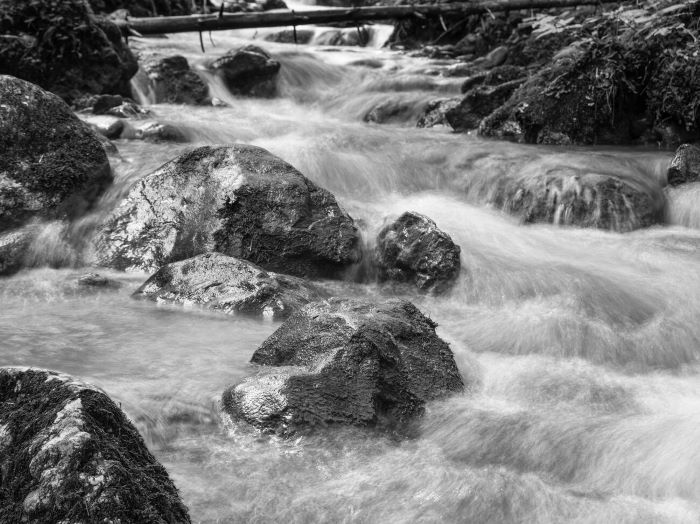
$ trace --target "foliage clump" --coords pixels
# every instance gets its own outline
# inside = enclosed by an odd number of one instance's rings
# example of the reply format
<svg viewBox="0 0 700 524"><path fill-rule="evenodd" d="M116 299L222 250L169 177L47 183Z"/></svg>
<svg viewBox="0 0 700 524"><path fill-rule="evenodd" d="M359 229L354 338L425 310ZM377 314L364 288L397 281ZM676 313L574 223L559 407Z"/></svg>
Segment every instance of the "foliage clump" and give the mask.
<svg viewBox="0 0 700 524"><path fill-rule="evenodd" d="M568 44L556 53L550 63L538 71L503 105L481 123L480 131L482 135L516 139L531 143L545 143L560 142L621 144L639 142L657 142L670 146L700 135L700 55L698 49L700 1L676 3L666 1L646 2L643 6L629 5L581 20L574 17L567 18L564 23L550 16L535 21L532 39L555 38L557 34L565 33Z"/></svg>
<svg viewBox="0 0 700 524"><path fill-rule="evenodd" d="M118 27L108 20L97 18L84 0L0 0L0 73L15 76L39 85L69 101L85 93L99 94L104 93L130 95L129 81L138 68L137 62L123 41Z"/></svg>

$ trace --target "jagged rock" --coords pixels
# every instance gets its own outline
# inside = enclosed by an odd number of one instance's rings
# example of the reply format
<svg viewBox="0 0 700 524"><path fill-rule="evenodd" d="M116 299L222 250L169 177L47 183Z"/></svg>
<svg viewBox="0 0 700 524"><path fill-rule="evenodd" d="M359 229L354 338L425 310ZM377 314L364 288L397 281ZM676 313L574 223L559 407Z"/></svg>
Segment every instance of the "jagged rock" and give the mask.
<svg viewBox="0 0 700 524"><path fill-rule="evenodd" d="M0 368L0 485L3 495L0 504L0 522L157 522L190 523L188 513L166 471L150 453L138 432L124 414L107 395L95 387L51 371L21 368Z"/></svg>
<svg viewBox="0 0 700 524"><path fill-rule="evenodd" d="M453 128L457 131L464 131L476 129L478 128L482 120L504 103L526 79L518 79L495 86L484 85L475 87L466 93L460 104L445 112L446 119Z"/></svg>
<svg viewBox="0 0 700 524"><path fill-rule="evenodd" d="M97 245L98 259L105 265L121 269L137 268L152 272L165 264L213 251L249 260L267 269L299 276L331 276L360 259L359 236L352 219L340 208L332 194L314 184L290 165L261 148L246 145L197 148L167 163L135 184L126 198L109 219L98 236Z"/></svg>
<svg viewBox="0 0 700 524"><path fill-rule="evenodd" d="M142 285L133 295L137 298L146 298L159 302L169 302L187 304L198 304L210 309L220 310L227 313L244 313L277 319L285 318L309 302L323 298L323 294L314 286L299 278L268 272L249 262L217 253L207 253L182 261L169 264L162 267Z"/></svg>
<svg viewBox="0 0 700 524"><path fill-rule="evenodd" d="M252 362L263 366L258 374L227 390L223 396L223 408L236 419L240 419L266 430L288 433L298 428L335 423L360 425L389 424L405 422L422 413L425 403L463 390L463 383L448 344L436 335L434 323L409 302L401 300L389 300L378 303L336 298L309 304L291 316L253 355Z"/></svg>
<svg viewBox="0 0 700 524"><path fill-rule="evenodd" d="M564 166L549 168L542 176L501 179L495 191L491 191L488 200L493 205L519 217L526 223L542 222L581 227L589 227L624 232L653 225L662 222L665 202L663 193L659 187L648 185L636 180L630 180L610 174L601 174Z"/></svg>
<svg viewBox="0 0 700 524"><path fill-rule="evenodd" d="M0 231L20 226L32 218L76 217L93 203L105 187L111 183L112 177L106 153L95 133L85 124L81 122L61 99L28 82L9 76L0 75L0 186Z"/></svg>
<svg viewBox="0 0 700 524"><path fill-rule="evenodd" d="M185 57L178 55L164 57L160 56L152 56L144 57L141 64L142 70L137 74L136 81L140 84L143 91L148 93L153 103L164 103L198 105L208 104L210 100L208 87L196 72L192 71Z"/></svg>
<svg viewBox="0 0 700 524"><path fill-rule="evenodd" d="M231 50L211 64L211 69L221 75L227 87L233 94L258 97L271 97L277 94L277 76L281 67L279 62L275 60L264 50L256 46L249 45L237 50Z"/></svg>
<svg viewBox="0 0 700 524"><path fill-rule="evenodd" d="M136 73L138 66L135 58L123 40L120 29L113 22L95 17L84 0L65 0L58 2L38 2L34 0L0 0L0 11L3 15L0 27L0 73L12 75L34 83L70 102L84 94L115 93L128 96L130 92L130 79Z"/></svg>
<svg viewBox="0 0 700 524"><path fill-rule="evenodd" d="M700 147L689 144L683 144L677 150L667 174L668 185L675 186L685 183L698 181L700 178Z"/></svg>
<svg viewBox="0 0 700 524"><path fill-rule="evenodd" d="M449 236L438 228L434 221L427 217L414 212L405 212L397 219L383 228L378 234L375 254L380 279L411 283L423 291L441 292L446 290L458 276L460 269L460 247L455 244Z"/></svg>
<svg viewBox="0 0 700 524"><path fill-rule="evenodd" d="M439 99L429 102L423 114L419 119L417 123L417 127L422 128L428 128L440 125L449 125L446 115L448 112L456 108L462 102L462 98L451 98L447 99Z"/></svg>

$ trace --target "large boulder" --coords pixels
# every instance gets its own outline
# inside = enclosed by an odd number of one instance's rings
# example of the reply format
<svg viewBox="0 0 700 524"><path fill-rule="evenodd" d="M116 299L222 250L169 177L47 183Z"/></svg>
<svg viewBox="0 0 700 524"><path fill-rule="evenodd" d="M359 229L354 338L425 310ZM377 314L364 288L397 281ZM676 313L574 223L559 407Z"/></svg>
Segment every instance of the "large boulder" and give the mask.
<svg viewBox="0 0 700 524"><path fill-rule="evenodd" d="M32 219L74 218L86 210L113 179L106 153L99 139L88 126L80 121L60 98L30 83L10 76L0 75L0 185L0 232L20 227ZM5 263L0 254L0 267Z"/></svg>
<svg viewBox="0 0 700 524"><path fill-rule="evenodd" d="M293 167L264 149L248 145L199 147L167 163L135 184L125 199L105 224L97 239L98 259L102 264L120 269L140 269L153 272L165 264L213 251L251 261L267 269L299 276L331 276L360 259L359 236L352 219L341 209L332 194L311 182Z"/></svg>
<svg viewBox="0 0 700 524"><path fill-rule="evenodd" d="M588 227L625 232L659 223L663 220L665 201L662 188L634 179L561 166L547 170L544 174L536 176L525 176L501 179L495 189L489 192L488 201L493 205L521 218L526 223L551 223L570 226Z"/></svg>
<svg viewBox="0 0 700 524"><path fill-rule="evenodd" d="M274 97L277 92L277 76L281 66L279 62L275 60L264 50L256 46L249 45L237 50L230 51L213 62L210 67L214 71L221 76L225 84L231 93L237 95L259 97Z"/></svg>
<svg viewBox="0 0 700 524"><path fill-rule="evenodd" d="M130 79L136 73L138 66L135 58L123 40L120 30L115 24L105 19L96 18L85 0L70 0L46 2L31 0L0 0L0 35L0 73L12 75L37 84L71 102L82 94L116 93L128 96L130 92Z"/></svg>
<svg viewBox="0 0 700 524"><path fill-rule="evenodd" d="M186 58L180 55L168 56L166 57L153 55L141 58L141 69L136 77L142 91L148 93L150 100L154 103L162 103L200 105L209 103L210 99L208 87L196 72L192 71Z"/></svg>
<svg viewBox="0 0 700 524"><path fill-rule="evenodd" d="M0 368L0 500L0 522L155 522L190 523L187 511L166 471L149 452L140 435L124 414L107 395L95 387L54 372L34 369Z"/></svg>
<svg viewBox="0 0 700 524"><path fill-rule="evenodd" d="M312 285L299 278L268 272L249 262L217 253L207 253L182 261L172 263L162 267L141 286L133 295L137 298L146 298L154 301L187 304L194 304L228 313L243 313L277 319L287 317L305 304L322 298L323 294Z"/></svg>
<svg viewBox="0 0 700 524"><path fill-rule="evenodd" d="M403 300L390 300L378 303L360 300L331 299L309 304L291 316L253 355L252 362L264 366L258 374L227 390L223 396L223 408L236 419L241 419L262 429L285 434L307 426L325 425L334 423L361 425L392 425L405 422L422 413L426 402L463 390L463 382L448 344L436 335L434 322L425 316L411 303Z"/></svg>
<svg viewBox="0 0 700 524"><path fill-rule="evenodd" d="M405 212L397 219L384 227L378 234L375 254L380 279L411 283L423 291L441 292L447 289L458 276L460 269L460 247L454 243L449 236L438 228L434 221L423 215L413 212Z"/></svg>
<svg viewBox="0 0 700 524"><path fill-rule="evenodd" d="M700 147L689 144L683 144L678 148L668 171L667 176L668 184L672 186L676 186L684 183L700 181Z"/></svg>

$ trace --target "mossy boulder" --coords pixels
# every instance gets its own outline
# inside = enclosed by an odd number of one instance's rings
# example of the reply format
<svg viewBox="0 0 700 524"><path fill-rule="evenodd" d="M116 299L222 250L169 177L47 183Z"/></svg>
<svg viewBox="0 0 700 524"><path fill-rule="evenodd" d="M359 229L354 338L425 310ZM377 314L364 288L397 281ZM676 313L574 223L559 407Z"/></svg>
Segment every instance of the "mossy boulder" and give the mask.
<svg viewBox="0 0 700 524"><path fill-rule="evenodd" d="M190 523L188 513L166 471L150 453L138 432L124 414L106 394L93 386L52 371L22 368L0 368L0 521L45 523L68 522L105 522Z"/></svg>
<svg viewBox="0 0 700 524"><path fill-rule="evenodd" d="M76 117L70 109L60 98L30 83L10 76L0 75L0 181L0 231L19 226L34 218L50 219L76 217L88 208L112 180L108 159L102 144L93 131Z"/></svg>
<svg viewBox="0 0 700 524"><path fill-rule="evenodd" d="M0 0L0 59L0 74L8 74L34 83L60 96L69 102L85 93L94 94L104 93L130 95L130 79L136 73L138 66L135 58L124 42L120 31L115 24L106 19L96 17L87 3L82 0L73 0L42 2L34 0Z"/></svg>
<svg viewBox="0 0 700 524"><path fill-rule="evenodd" d="M484 85L476 86L467 92L461 102L445 112L445 118L452 128L457 131L466 131L478 128L483 118L487 116L507 100L518 87L523 83L526 79L516 79L496 86Z"/></svg>
<svg viewBox="0 0 700 524"><path fill-rule="evenodd" d="M330 299L309 304L293 315L255 351L251 361L262 366L258 374L227 390L223 396L223 408L236 419L245 421L264 430L286 434L302 428L332 424L373 425L391 426L405 423L422 413L426 402L463 391L464 385L450 348L435 332L436 324L424 315L412 303L401 300L389 300L377 303L362 300Z"/></svg>
<svg viewBox="0 0 700 524"><path fill-rule="evenodd" d="M195 304L206 308L229 313L240 313L274 319L286 318L307 303L323 298L324 294L317 288L302 279L266 271L249 262L217 253L207 253L182 261L172 263L162 267L141 286L134 294L134 298L145 298L161 303Z"/></svg>
<svg viewBox="0 0 700 524"><path fill-rule="evenodd" d="M163 265L214 251L253 262L268 270L300 276L333 276L360 259L359 235L352 219L340 207L331 193L317 186L293 167L264 149L248 145L199 147L167 163L135 184L123 202L106 222L97 238L98 259L104 265L120 269L136 269L155 271Z"/></svg>

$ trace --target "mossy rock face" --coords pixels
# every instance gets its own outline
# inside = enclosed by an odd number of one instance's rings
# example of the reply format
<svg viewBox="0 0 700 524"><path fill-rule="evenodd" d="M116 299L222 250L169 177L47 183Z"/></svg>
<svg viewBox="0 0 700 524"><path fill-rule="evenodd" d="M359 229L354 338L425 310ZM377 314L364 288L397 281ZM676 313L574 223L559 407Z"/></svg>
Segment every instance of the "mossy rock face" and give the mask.
<svg viewBox="0 0 700 524"><path fill-rule="evenodd" d="M683 144L677 150L667 173L667 180L669 185L674 186L680 185L686 183L696 182L700 180L700 147L692 144Z"/></svg>
<svg viewBox="0 0 700 524"><path fill-rule="evenodd" d="M338 424L369 426L402 424L421 414L427 401L446 397L465 388L449 345L435 334L436 324L426 317L410 302L399 300L378 301L334 299L309 304L291 316L253 355L252 362L263 366L258 374L227 390L223 397L223 408L236 419L242 420L264 430L286 434L305 428Z"/></svg>
<svg viewBox="0 0 700 524"><path fill-rule="evenodd" d="M469 90L459 104L445 112L445 117L448 123L457 131L464 131L476 129L478 128L483 118L487 116L507 100L512 94L526 79L520 79L507 82L494 86L486 84L475 87Z"/></svg>
<svg viewBox="0 0 700 524"><path fill-rule="evenodd" d="M166 471L149 452L137 430L109 397L95 387L51 371L20 368L0 368L0 521L41 523L82 522L190 523L188 513Z"/></svg>
<svg viewBox="0 0 700 524"><path fill-rule="evenodd" d="M19 226L32 218L71 218L79 215L89 207L113 179L106 153L99 139L87 125L80 121L60 98L30 83L10 76L0 75L0 195L0 231Z"/></svg>
<svg viewBox="0 0 700 524"><path fill-rule="evenodd" d="M130 95L130 78L136 73L138 65L134 56L124 42L117 26L108 20L96 18L87 3L82 0L41 2L29 0L0 0L0 12L4 14L0 22L0 32L4 36L0 41L0 73L12 75L37 84L70 102L84 94L99 94L104 93Z"/></svg>
<svg viewBox="0 0 700 524"><path fill-rule="evenodd" d="M457 277L460 270L460 249L446 233L439 229L434 221L423 215L413 212L406 212L383 228L378 234L375 254L380 279L410 283L422 291L439 293L447 290Z"/></svg>
<svg viewBox="0 0 700 524"><path fill-rule="evenodd" d="M163 265L213 251L250 261L268 270L299 276L335 276L346 267L360 260L359 234L351 217L342 210L331 193L315 185L292 166L262 148L246 145L199 147L167 163L135 184L128 195L107 221L97 237L98 260L104 265L120 269L139 269L153 272Z"/></svg>
<svg viewBox="0 0 700 524"><path fill-rule="evenodd" d="M309 302L323 298L324 294L314 286L301 279L266 271L249 262L217 253L208 253L182 261L172 263L162 267L141 286L134 294L134 298L145 298L161 303L199 304L203 307L229 313L240 313L274 319L285 318Z"/></svg>

